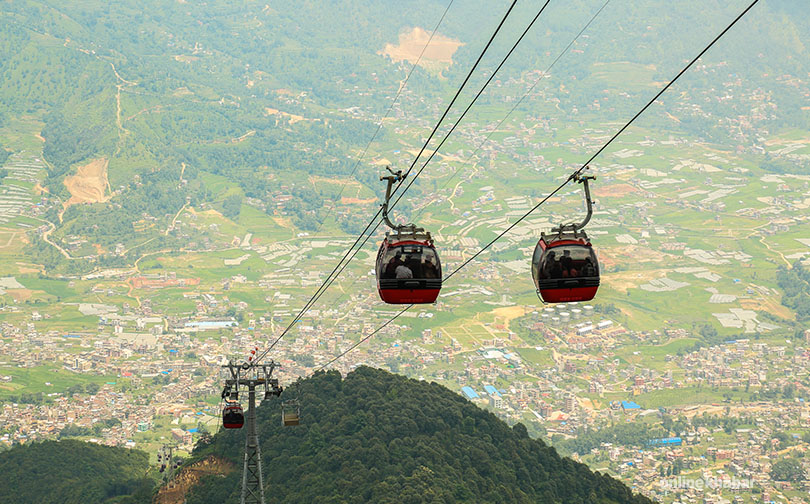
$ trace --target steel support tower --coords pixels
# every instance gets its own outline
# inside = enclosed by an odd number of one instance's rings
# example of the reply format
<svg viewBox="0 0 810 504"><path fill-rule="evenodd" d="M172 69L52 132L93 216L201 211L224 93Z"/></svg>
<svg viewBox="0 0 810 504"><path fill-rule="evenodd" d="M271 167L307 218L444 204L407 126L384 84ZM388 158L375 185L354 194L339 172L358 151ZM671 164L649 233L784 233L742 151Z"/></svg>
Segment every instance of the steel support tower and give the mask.
<svg viewBox="0 0 810 504"><path fill-rule="evenodd" d="M245 444L245 449L241 498L241 504L265 504L261 451L256 426L255 386L252 384L248 386L249 406L247 412L247 434Z"/></svg>
<svg viewBox="0 0 810 504"><path fill-rule="evenodd" d="M229 370L231 376L225 380L223 395L238 401L239 388L248 390L248 409L246 413L247 429L243 470L241 498L240 504L265 504L265 500L261 453L256 420L256 388L264 389L265 398L281 395L282 390L277 379L271 379L275 364L272 360L270 363L244 363L240 365L230 362L222 367Z"/></svg>

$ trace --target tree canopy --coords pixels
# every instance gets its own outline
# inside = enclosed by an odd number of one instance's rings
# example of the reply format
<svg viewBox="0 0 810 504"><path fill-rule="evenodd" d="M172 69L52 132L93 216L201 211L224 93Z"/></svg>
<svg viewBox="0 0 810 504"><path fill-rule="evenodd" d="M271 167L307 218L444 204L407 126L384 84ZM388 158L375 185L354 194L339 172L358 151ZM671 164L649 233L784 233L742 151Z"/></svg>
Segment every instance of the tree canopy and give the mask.
<svg viewBox="0 0 810 504"><path fill-rule="evenodd" d="M154 482L145 476L148 469L148 458L145 452L104 446L72 440L50 441L22 446L16 446L0 455L0 502L22 504L85 504L90 503L113 504L145 504L150 503Z"/></svg>
<svg viewBox="0 0 810 504"><path fill-rule="evenodd" d="M372 502L445 503L461 502L546 503L649 503L649 499L633 495L627 487L610 477L592 472L584 465L559 456L552 446L530 438L522 423L513 427L439 384L414 380L363 366L345 377L334 371L319 373L286 390L299 389L302 423L299 427L280 426L280 400L264 401L257 411L266 485L275 502L292 503ZM188 498L188 504L238 503L241 481L238 470L226 477L217 476L204 479ZM229 459L240 467L245 432L222 431L195 452L195 457L215 455Z"/></svg>
<svg viewBox="0 0 810 504"><path fill-rule="evenodd" d="M796 311L797 317L799 321L803 321L810 320L810 271L804 268L800 261L796 261L790 269L781 265L777 272L777 282L779 286L784 292L782 300L783 305Z"/></svg>

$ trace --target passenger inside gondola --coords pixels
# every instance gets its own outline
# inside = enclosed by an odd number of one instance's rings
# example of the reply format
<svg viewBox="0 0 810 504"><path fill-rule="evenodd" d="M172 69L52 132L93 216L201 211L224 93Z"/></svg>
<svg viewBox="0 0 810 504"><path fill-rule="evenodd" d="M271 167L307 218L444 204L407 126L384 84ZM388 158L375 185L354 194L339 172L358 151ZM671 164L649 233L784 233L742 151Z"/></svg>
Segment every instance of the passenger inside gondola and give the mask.
<svg viewBox="0 0 810 504"><path fill-rule="evenodd" d="M407 265L411 264L413 267L412 260L409 256L405 263L398 265L395 269L395 279L409 279L414 278L413 269Z"/></svg>
<svg viewBox="0 0 810 504"><path fill-rule="evenodd" d="M396 271L398 267L404 264L402 260L402 254L401 250L397 248L394 254L391 254L391 256L387 263L383 277L384 278L396 278Z"/></svg>
<svg viewBox="0 0 810 504"><path fill-rule="evenodd" d="M439 278L439 271L431 256L430 255L426 255L424 262L423 270L424 278L431 279L435 279Z"/></svg>
<svg viewBox="0 0 810 504"><path fill-rule="evenodd" d="M563 277L563 270L560 262L557 260L552 264L551 269L551 278L557 279Z"/></svg>
<svg viewBox="0 0 810 504"><path fill-rule="evenodd" d="M585 263L582 268L582 276L587 277L596 276L596 270L590 257L585 259Z"/></svg>
<svg viewBox="0 0 810 504"><path fill-rule="evenodd" d="M397 278L421 278L424 276L420 274L422 269L421 264L421 255L422 249L418 248L413 251L413 253L409 253L406 257L405 264L405 270L403 277L398 274Z"/></svg>
<svg viewBox="0 0 810 504"><path fill-rule="evenodd" d="M385 267L382 272L382 279L436 279L441 278L441 270L437 255L433 249L423 245L401 245L388 249L385 259Z"/></svg>
<svg viewBox="0 0 810 504"><path fill-rule="evenodd" d="M554 250L549 250L546 254L544 261L539 271L539 279L554 279L598 276L598 272L592 249L587 247L577 246L571 246L569 247L559 247L562 251Z"/></svg>

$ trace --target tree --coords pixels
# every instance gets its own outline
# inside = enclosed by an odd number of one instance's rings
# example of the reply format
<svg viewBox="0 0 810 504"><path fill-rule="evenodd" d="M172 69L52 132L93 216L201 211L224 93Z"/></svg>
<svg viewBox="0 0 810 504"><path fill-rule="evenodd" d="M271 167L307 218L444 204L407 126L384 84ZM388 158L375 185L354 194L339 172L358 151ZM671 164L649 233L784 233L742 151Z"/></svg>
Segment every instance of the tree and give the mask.
<svg viewBox="0 0 810 504"><path fill-rule="evenodd" d="M223 215L228 218L232 220L236 219L240 215L242 203L242 196L237 194L233 194L225 198L223 202Z"/></svg>
<svg viewBox="0 0 810 504"><path fill-rule="evenodd" d="M788 458L777 461L773 464L770 475L775 481L783 481L794 482L801 481L804 477L804 472L802 468L801 463L797 458Z"/></svg>
<svg viewBox="0 0 810 504"><path fill-rule="evenodd" d="M711 342L716 341L718 336L718 332L716 328L709 324L704 324L700 329L700 334L707 342Z"/></svg>

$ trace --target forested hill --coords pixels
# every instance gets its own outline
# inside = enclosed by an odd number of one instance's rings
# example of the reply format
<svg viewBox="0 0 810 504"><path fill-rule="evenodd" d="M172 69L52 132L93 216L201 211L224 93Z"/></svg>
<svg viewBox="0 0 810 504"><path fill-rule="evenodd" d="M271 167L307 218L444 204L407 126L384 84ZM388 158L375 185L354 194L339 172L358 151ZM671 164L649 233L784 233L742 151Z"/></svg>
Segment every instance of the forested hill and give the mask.
<svg viewBox="0 0 810 504"><path fill-rule="evenodd" d="M300 396L302 421L298 427L281 427L279 399L266 400L258 409L260 438L269 503L444 503L651 504L651 500L634 494L619 481L589 470L587 466L562 457L541 441L530 438L522 424L512 427L441 385L410 379L376 369L362 367L342 378L339 372L320 372L287 390ZM69 440L20 445L0 454L0 504L150 504L155 490L146 453ZM188 496L187 504L237 504L241 488L241 470L203 477ZM245 432L221 430L208 444L199 443L187 466L212 456L228 460L241 469Z"/></svg>
<svg viewBox="0 0 810 504"><path fill-rule="evenodd" d="M584 465L559 456L553 448L530 438L521 423L512 428L490 413L479 408L441 385L411 379L363 366L344 378L337 372L320 373L300 382L301 426L281 427L279 399L268 400L258 408L259 425L265 480L272 501L282 503L423 503L485 502L512 503L650 503L648 499L634 495L623 484L607 476L592 472ZM240 470L226 477L214 476L202 480L188 498L188 504L237 503L240 490ZM241 468L244 431L220 431L209 446L199 447L194 457L220 456L231 460Z"/></svg>
<svg viewBox="0 0 810 504"><path fill-rule="evenodd" d="M154 481L146 477L149 466L147 454L140 451L103 446L72 440L51 441L16 447L0 454L0 504L148 504L151 499Z"/></svg>

